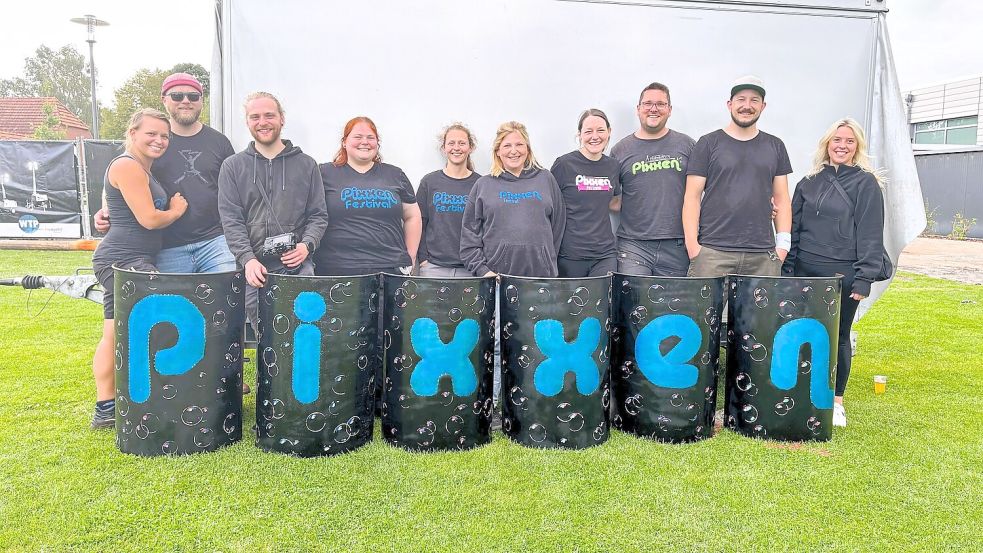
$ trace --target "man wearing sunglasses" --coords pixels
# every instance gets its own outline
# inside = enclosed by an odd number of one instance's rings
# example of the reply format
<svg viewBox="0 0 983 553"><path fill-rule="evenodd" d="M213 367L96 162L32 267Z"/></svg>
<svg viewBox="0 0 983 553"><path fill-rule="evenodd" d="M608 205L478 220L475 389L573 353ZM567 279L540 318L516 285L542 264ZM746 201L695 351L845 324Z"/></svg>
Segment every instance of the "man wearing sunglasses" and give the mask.
<svg viewBox="0 0 983 553"><path fill-rule="evenodd" d="M163 248L158 256L156 265L161 272L174 273L210 273L236 270L236 263L224 237L218 210L218 176L223 161L235 152L227 137L199 121L203 105L203 87L195 77L187 73L174 73L165 78L161 89L162 101L171 123L170 143L166 151L153 165L152 172L170 196L179 191L188 200L188 209L184 216L163 232ZM105 233L110 224L103 209L95 217L96 229Z"/></svg>

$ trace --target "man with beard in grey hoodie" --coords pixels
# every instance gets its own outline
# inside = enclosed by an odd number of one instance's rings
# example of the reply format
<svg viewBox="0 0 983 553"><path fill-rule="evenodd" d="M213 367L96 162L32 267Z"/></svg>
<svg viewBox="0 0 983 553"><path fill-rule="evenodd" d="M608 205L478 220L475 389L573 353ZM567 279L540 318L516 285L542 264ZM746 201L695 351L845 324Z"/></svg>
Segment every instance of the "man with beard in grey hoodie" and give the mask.
<svg viewBox="0 0 983 553"><path fill-rule="evenodd" d="M229 248L244 271L248 286L246 290L246 313L255 328L257 319L258 291L265 283L267 274L314 275L310 254L316 249L328 223L322 183L316 161L280 136L285 120L281 105L273 95L265 92L254 92L245 101L246 122L254 141L243 151L232 155L223 162L219 177L219 211ZM286 238L294 245L285 251L277 253L264 252L264 242L271 237Z"/></svg>

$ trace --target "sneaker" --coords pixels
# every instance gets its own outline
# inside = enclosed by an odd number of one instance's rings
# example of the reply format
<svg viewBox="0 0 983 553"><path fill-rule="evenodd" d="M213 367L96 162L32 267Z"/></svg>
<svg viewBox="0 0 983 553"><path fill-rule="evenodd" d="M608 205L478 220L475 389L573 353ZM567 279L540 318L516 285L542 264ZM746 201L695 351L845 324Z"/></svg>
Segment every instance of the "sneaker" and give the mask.
<svg viewBox="0 0 983 553"><path fill-rule="evenodd" d="M502 429L502 419L501 412L497 409L493 412L490 424L490 431L498 431Z"/></svg>
<svg viewBox="0 0 983 553"><path fill-rule="evenodd" d="M115 409L100 410L101 409L96 408L90 426L92 430L106 429L115 427Z"/></svg>
<svg viewBox="0 0 983 553"><path fill-rule="evenodd" d="M847 423L846 415L845 410L842 404L834 403L833 410L833 427L846 427Z"/></svg>

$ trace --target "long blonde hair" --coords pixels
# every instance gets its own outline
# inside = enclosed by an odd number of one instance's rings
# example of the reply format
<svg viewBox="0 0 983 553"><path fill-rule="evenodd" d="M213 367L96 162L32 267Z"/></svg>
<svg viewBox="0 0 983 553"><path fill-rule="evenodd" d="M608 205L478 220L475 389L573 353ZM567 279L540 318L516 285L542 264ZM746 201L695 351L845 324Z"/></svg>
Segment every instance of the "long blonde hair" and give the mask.
<svg viewBox="0 0 983 553"><path fill-rule="evenodd" d="M884 185L886 181L885 170L878 168L874 168L872 161L868 153L868 145L863 128L856 120L847 117L838 120L831 125L820 139L815 153L813 157L813 166L806 176L813 176L821 172L830 163L828 147L836 132L843 127L848 127L853 133L858 143L852 164L873 175L880 185Z"/></svg>
<svg viewBox="0 0 983 553"><path fill-rule="evenodd" d="M145 118L151 118L160 120L167 124L168 129L170 129L170 122L167 115L160 111L152 108L142 108L133 113L130 119L124 138L124 149L129 150L132 144L131 132L140 128Z"/></svg>
<svg viewBox="0 0 983 553"><path fill-rule="evenodd" d="M492 163L490 174L496 177L500 176L505 170L500 159L497 154L497 151L508 134L515 132L519 134L526 143L528 156L522 170L527 170L533 168L542 169L542 166L536 161L526 128L522 123L515 121L509 121L500 125L497 130L492 149Z"/></svg>

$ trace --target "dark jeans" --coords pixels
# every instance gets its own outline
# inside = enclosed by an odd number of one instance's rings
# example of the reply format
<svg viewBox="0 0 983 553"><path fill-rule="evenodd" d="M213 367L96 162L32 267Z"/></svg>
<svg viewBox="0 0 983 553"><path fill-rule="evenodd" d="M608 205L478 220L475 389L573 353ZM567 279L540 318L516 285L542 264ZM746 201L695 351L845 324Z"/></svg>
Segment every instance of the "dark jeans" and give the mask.
<svg viewBox="0 0 983 553"><path fill-rule="evenodd" d="M835 396L842 397L849 377L852 361L852 352L850 335L855 314L859 305L859 301L850 298L855 272L852 262L831 261L827 262L805 262L797 258L794 265L794 276L811 277L827 277L839 274L843 275L840 301L840 314L838 338L837 365L835 388Z"/></svg>
<svg viewBox="0 0 983 553"><path fill-rule="evenodd" d="M683 238L677 238L657 240L635 240L623 238L618 238L618 272L623 274L647 276L686 277L690 263Z"/></svg>
<svg viewBox="0 0 983 553"><path fill-rule="evenodd" d="M559 278L579 278L599 276L603 276L615 272L618 268L618 262L616 257L609 257L597 259L589 259L579 260L569 259L561 256L557 258L558 274Z"/></svg>

